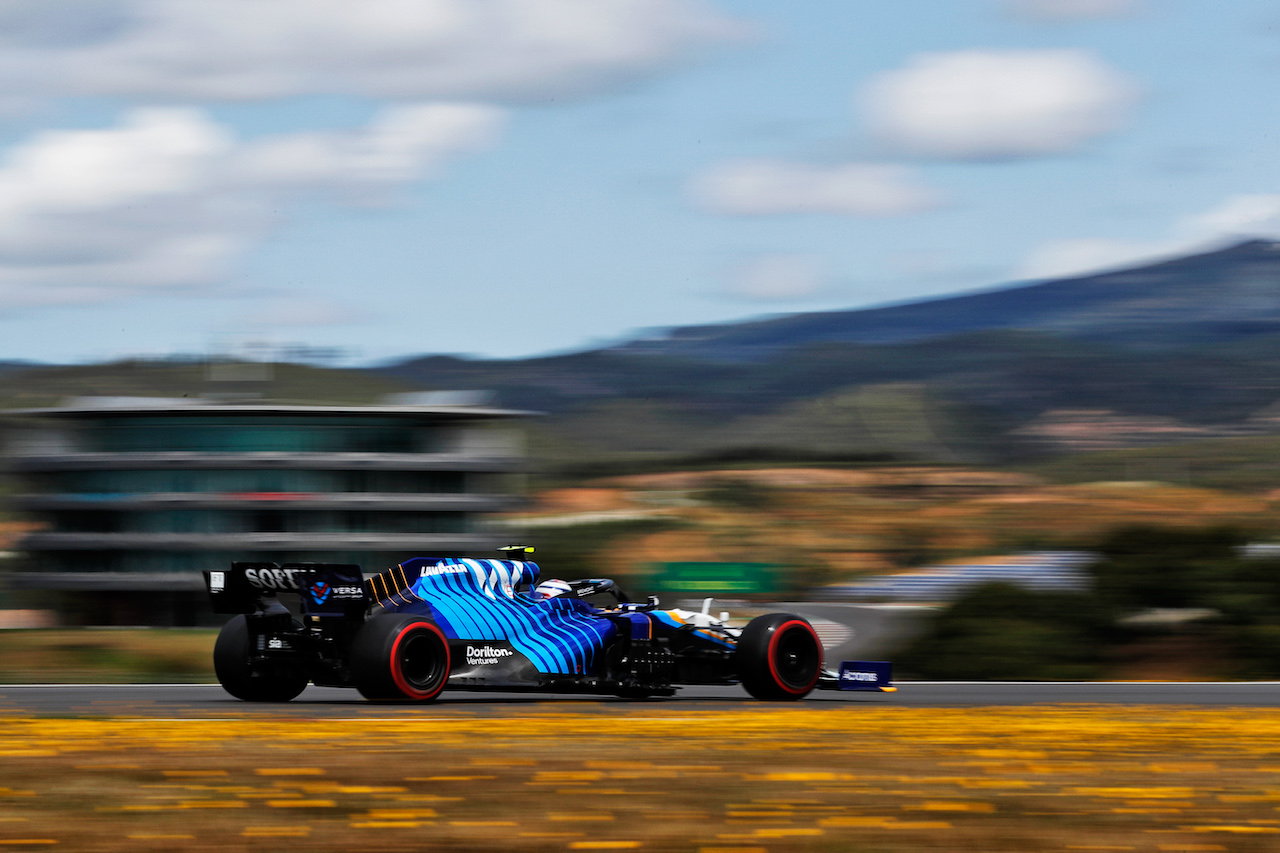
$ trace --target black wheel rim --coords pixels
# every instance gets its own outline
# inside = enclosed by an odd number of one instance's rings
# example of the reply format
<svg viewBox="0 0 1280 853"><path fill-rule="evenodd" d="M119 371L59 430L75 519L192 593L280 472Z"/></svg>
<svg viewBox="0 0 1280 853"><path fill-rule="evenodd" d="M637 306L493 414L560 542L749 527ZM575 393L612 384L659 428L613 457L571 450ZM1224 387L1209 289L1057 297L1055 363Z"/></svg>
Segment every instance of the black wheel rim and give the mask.
<svg viewBox="0 0 1280 853"><path fill-rule="evenodd" d="M788 629L777 639L775 666L779 677L788 687L799 688L807 686L814 680L820 665L818 649L811 635L799 625Z"/></svg>
<svg viewBox="0 0 1280 853"><path fill-rule="evenodd" d="M399 667L404 681L417 691L429 691L438 683L443 669L443 661L438 652L438 640L428 631L418 631L401 641L399 652Z"/></svg>

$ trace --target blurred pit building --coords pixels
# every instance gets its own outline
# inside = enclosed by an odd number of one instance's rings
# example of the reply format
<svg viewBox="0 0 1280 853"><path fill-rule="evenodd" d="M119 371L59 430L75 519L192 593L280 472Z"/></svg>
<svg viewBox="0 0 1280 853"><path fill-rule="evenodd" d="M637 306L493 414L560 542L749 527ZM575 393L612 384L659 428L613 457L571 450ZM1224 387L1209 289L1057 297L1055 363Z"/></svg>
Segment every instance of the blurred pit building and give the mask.
<svg viewBox="0 0 1280 853"><path fill-rule="evenodd" d="M41 526L18 541L19 559L6 578L11 597L54 610L65 624L194 625L212 620L200 570L225 568L232 560L357 563L372 573L410 557L489 551L503 544L487 518L518 503L523 465L520 436L510 419L526 413L474 405L315 406L230 403L202 399L80 398L58 408L9 412L7 465L17 485L9 504Z"/></svg>

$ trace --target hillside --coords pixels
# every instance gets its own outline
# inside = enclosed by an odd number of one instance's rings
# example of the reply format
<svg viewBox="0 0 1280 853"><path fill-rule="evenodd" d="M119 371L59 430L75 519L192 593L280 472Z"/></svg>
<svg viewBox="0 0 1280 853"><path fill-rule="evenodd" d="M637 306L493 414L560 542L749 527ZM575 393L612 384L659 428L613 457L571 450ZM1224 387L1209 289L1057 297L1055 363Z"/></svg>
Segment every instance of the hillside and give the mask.
<svg viewBox="0 0 1280 853"><path fill-rule="evenodd" d="M792 567L795 578L814 584L844 582L865 574L889 572L960 558L1035 550L1087 547L1122 525L1156 524L1185 529L1231 526L1262 536L1274 536L1280 523L1278 496L1250 495L1164 483L1047 483L1032 475L960 467L780 467L728 468L605 477L538 493L531 505L511 518L527 525L546 564L621 577L637 573L647 564L671 561L769 562Z"/></svg>
<svg viewBox="0 0 1280 853"><path fill-rule="evenodd" d="M423 389L482 388L494 390L505 405L548 411L551 417L537 426L535 446L552 461L770 458L822 458L1005 462L1048 454L1280 431L1280 419L1266 414L1280 397L1280 244L1255 240L1222 250L1121 271L1000 289L886 308L803 314L748 322L677 329L663 338L563 356L497 362L433 356L387 365L380 374Z"/></svg>
<svg viewBox="0 0 1280 853"><path fill-rule="evenodd" d="M743 323L679 328L663 339L640 341L622 349L708 359L757 360L780 350L822 342L898 343L998 329L1018 329L1132 346L1161 347L1234 340L1252 335L1280 333L1280 243L1256 240L1215 251L1124 270L992 290L880 308L794 315Z"/></svg>

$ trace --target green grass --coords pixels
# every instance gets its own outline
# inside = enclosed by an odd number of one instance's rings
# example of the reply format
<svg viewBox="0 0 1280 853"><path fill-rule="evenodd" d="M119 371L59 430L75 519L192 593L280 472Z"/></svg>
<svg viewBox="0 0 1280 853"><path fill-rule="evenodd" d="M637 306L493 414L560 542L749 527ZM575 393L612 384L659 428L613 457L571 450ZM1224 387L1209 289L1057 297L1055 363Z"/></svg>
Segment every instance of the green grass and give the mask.
<svg viewBox="0 0 1280 853"><path fill-rule="evenodd" d="M63 683L96 682L107 683L204 682L213 681L212 648L217 635L217 629L33 629L0 631L0 683Z"/></svg>
<svg viewBox="0 0 1280 853"><path fill-rule="evenodd" d="M1250 492L1265 491L1280 488L1280 435L1206 440L1155 447L1074 454L1029 467L1028 471L1055 482L1070 483L1105 481L1158 481L1198 487Z"/></svg>

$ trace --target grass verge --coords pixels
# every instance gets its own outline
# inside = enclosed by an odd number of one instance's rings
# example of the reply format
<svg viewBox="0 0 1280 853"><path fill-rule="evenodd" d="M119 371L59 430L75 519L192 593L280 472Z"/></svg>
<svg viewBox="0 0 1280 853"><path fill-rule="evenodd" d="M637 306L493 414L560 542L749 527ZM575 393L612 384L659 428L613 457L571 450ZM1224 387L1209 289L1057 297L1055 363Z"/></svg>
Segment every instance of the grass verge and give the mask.
<svg viewBox="0 0 1280 853"><path fill-rule="evenodd" d="M207 682L213 680L212 651L217 629L114 629L41 629L0 631L0 683L82 683Z"/></svg>

